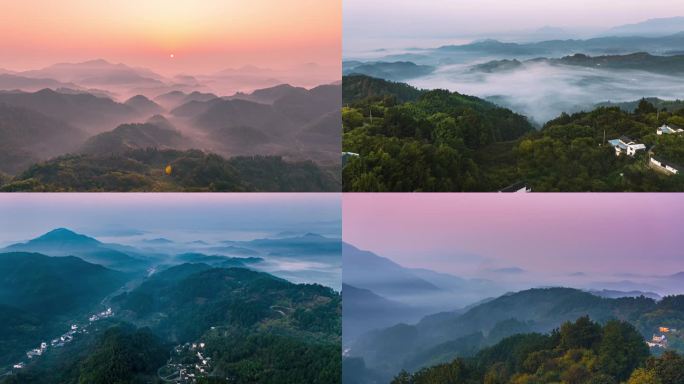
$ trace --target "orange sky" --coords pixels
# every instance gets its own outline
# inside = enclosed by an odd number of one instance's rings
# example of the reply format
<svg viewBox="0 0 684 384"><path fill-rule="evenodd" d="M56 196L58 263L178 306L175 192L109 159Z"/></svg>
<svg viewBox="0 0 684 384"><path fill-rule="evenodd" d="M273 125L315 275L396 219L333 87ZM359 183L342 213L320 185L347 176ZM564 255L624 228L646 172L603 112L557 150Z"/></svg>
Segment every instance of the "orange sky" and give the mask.
<svg viewBox="0 0 684 384"><path fill-rule="evenodd" d="M0 12L0 68L17 70L34 69L58 62L70 62L101 58L110 61L148 67L166 74L185 73L207 73L231 67L237 67L249 64L269 68L285 68L311 62L339 69L341 58L341 0L119 0L115 1L93 0L47 0L9 1L1 0Z"/></svg>

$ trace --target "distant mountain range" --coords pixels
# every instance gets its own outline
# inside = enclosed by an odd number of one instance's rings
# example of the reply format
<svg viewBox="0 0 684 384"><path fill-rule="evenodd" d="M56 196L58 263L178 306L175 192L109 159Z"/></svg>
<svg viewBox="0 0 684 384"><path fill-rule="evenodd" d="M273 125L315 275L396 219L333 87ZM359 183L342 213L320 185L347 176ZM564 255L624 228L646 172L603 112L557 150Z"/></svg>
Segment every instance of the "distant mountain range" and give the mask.
<svg viewBox="0 0 684 384"><path fill-rule="evenodd" d="M650 72L667 75L674 76L684 73L684 55L662 56L654 56L644 52L625 55L619 55L597 56L593 57L582 54L576 54L571 56L567 56L557 59L537 58L524 61L512 60L500 60L474 65L471 70L475 71L491 73L516 70L522 70L531 65L543 63L543 64L576 66L600 69L605 70L632 70Z"/></svg>
<svg viewBox="0 0 684 384"><path fill-rule="evenodd" d="M47 88L55 89L62 88L73 88L77 89L80 87L75 84L61 82L53 79L45 78L36 78L4 73L0 73L0 89L9 90L23 90L29 92L33 92Z"/></svg>
<svg viewBox="0 0 684 384"><path fill-rule="evenodd" d="M678 51L684 38L684 30L667 36L653 37L628 36L624 37L614 36L600 37L583 40L553 40L530 43L506 43L493 40L485 40L463 45L447 45L436 49L441 52L474 52L509 55L549 55L553 56L571 53L600 54L611 54L616 55L637 52L648 52L652 54L672 54Z"/></svg>
<svg viewBox="0 0 684 384"><path fill-rule="evenodd" d="M18 91L8 91L0 92L0 103L28 109L75 126L91 134L105 131L125 122L129 122L142 117L140 113L130 106L116 102L108 98L99 97L86 93L62 93L49 89L44 89L33 93L29 93Z"/></svg>
<svg viewBox="0 0 684 384"><path fill-rule="evenodd" d="M684 30L664 36L605 36L587 39L559 39L519 43L502 41L491 39L480 40L465 44L446 45L434 48L417 50L407 53L391 54L374 59L364 63L354 63L355 66L380 62L388 63L397 62L412 62L418 65L425 65L430 66L471 63L484 57L492 59L512 59L525 60L540 57L550 57L554 58L577 54L578 53L595 56L606 55L626 55L638 52L646 52L652 55L672 55L683 54ZM408 68L406 64L401 65Z"/></svg>
<svg viewBox="0 0 684 384"><path fill-rule="evenodd" d="M61 63L30 71L0 71L0 177L4 184L7 174L13 176L40 162L81 152L94 156L120 155L133 149L197 149L227 158L239 156L279 156L289 163L312 161L323 169L320 173L339 172L341 123L339 108L341 103L340 84L322 85L308 89L266 80L272 88L257 89L250 93L232 91L223 97L211 92L207 84L222 84L235 75L234 71L208 76L181 75L167 78L148 69L110 63L102 59L76 63ZM264 76L262 72L247 68L251 75ZM121 180L117 180L116 189L127 188ZM316 65L306 67L316 72Z"/></svg>
<svg viewBox="0 0 684 384"><path fill-rule="evenodd" d="M653 105L660 110L665 110L671 112L676 112L680 110L684 109L684 100L665 100L657 98L649 97L644 99ZM606 102L600 103L595 106L600 107L612 107L616 106L625 111L632 113L637 109L638 105L641 100L633 100L635 101L623 102Z"/></svg>
<svg viewBox="0 0 684 384"><path fill-rule="evenodd" d="M161 85L163 77L147 69L130 67L121 63L115 64L99 59L78 63L58 63L39 70L31 70L20 73L26 76L50 78L65 82L72 82L80 84L98 86L125 85L133 85L137 86L150 85Z"/></svg>
<svg viewBox="0 0 684 384"><path fill-rule="evenodd" d="M51 256L76 256L88 262L102 265L108 268L126 272L142 273L150 266L153 259L139 254L136 250L115 244L106 244L87 236L79 234L64 228L59 228L24 243L19 243L8 246L2 251L23 252L35 252Z"/></svg>
<svg viewBox="0 0 684 384"><path fill-rule="evenodd" d="M603 35L610 36L666 36L684 31L684 17L678 17L662 18L650 19L642 22L614 27L603 33Z"/></svg>
<svg viewBox="0 0 684 384"><path fill-rule="evenodd" d="M444 273L438 273L430 270L405 268L390 260L367 251L363 251L347 243L343 243L342 261L343 265L343 283L350 288L347 292L343 289L343 296L346 303L345 312L350 320L345 326L349 330L345 335L345 344L350 343L357 336L382 324L395 324L403 321L412 322L430 313L445 311L453 311L473 303L504 292L496 283L481 279L466 279ZM364 321L364 310L377 306L377 310L371 311L369 321ZM383 317L383 308L388 308L387 314Z"/></svg>
<svg viewBox="0 0 684 384"><path fill-rule="evenodd" d="M371 291L366 289L357 288L351 285L343 284L342 289L342 294L344 302L343 311L343 334L345 341L350 340L354 340L367 331L388 327L397 323L411 322L419 320L420 316L416 314L416 310L410 306L402 303L390 300L378 295Z"/></svg>
<svg viewBox="0 0 684 384"><path fill-rule="evenodd" d="M402 81L427 75L433 72L436 68L426 65L418 65L409 61L387 62L380 61L376 62L345 61L343 64L343 75L359 74L395 81Z"/></svg>
<svg viewBox="0 0 684 384"><path fill-rule="evenodd" d="M337 85L325 85L308 90L287 86L256 92L248 96L238 95L225 99L191 100L172 110L171 114L190 123L207 135L208 140L214 143L216 151L233 155L274 154L281 154L300 159L315 159L318 163L335 164L339 162L341 123L338 110L341 103L341 87Z"/></svg>

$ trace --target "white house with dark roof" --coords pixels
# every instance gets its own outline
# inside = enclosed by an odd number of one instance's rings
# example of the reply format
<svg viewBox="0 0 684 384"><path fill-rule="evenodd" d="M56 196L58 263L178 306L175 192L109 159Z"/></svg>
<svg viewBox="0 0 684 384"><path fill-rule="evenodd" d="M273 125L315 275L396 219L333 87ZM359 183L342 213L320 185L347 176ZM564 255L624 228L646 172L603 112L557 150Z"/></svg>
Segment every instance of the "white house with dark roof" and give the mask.
<svg viewBox="0 0 684 384"><path fill-rule="evenodd" d="M647 149L644 144L636 142L636 141L626 136L622 136L617 139L609 140L609 142L615 149L616 156L620 156L623 152L624 153L629 156L634 156L638 151Z"/></svg>
<svg viewBox="0 0 684 384"><path fill-rule="evenodd" d="M681 168L680 166L674 164L656 157L655 156L651 156L649 161L651 166L655 168L663 171L670 174L678 174Z"/></svg>
<svg viewBox="0 0 684 384"><path fill-rule="evenodd" d="M678 126L673 124L664 124L661 127L657 128L657 132L656 130L657 135L670 134L680 134L684 132L684 128Z"/></svg>

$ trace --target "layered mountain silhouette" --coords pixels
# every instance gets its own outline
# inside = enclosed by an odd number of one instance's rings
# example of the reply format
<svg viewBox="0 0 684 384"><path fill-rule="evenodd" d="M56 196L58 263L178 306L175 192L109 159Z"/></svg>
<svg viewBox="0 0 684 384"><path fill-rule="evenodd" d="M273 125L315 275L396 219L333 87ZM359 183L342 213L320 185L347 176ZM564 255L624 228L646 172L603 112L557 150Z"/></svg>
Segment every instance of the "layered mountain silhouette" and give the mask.
<svg viewBox="0 0 684 384"><path fill-rule="evenodd" d="M372 311L373 321L350 322L348 326L350 331L345 336L345 344L353 341L355 337L376 327L380 324L395 324L401 322L413 322L428 314L443 311L455 311L468 305L503 293L503 288L490 281L482 279L466 279L446 273L440 273L425 269L406 268L388 259L367 251L362 250L343 242L343 284L352 287L350 297L342 289L346 304L345 309L349 317L363 319L363 312L354 313L358 308L368 308L384 300L391 302L378 307L393 307L384 318L382 310Z"/></svg>
<svg viewBox="0 0 684 384"><path fill-rule="evenodd" d="M347 284L343 284L342 289L342 294L344 302L343 311L343 333L345 340L354 340L362 334L368 331L387 327L397 323L414 321L417 320L415 313L415 309L405 304L390 300L376 294L370 290L358 288Z"/></svg>
<svg viewBox="0 0 684 384"><path fill-rule="evenodd" d="M33 77L52 78L60 81L95 86L132 85L138 86L155 85L161 85L163 77L147 69L130 67L122 63L114 64L102 59L88 61L77 63L60 63L52 65L42 69L22 72L23 75Z"/></svg>
<svg viewBox="0 0 684 384"><path fill-rule="evenodd" d="M154 190L187 189L175 182L159 180L156 167L163 168L180 159L194 158L186 168L192 168L193 189L238 191L265 188L278 190L284 185L298 191L314 189L340 190L339 174L341 123L340 110L340 85L325 85L308 89L282 84L248 93L231 91L232 95L218 96L211 88L224 89L227 74L162 76L148 69L113 63L100 59L74 63L59 63L41 69L24 71L0 70L0 189L9 190ZM195 164L198 152L165 156L168 160L166 164L153 165L128 152L147 149L162 150L200 150L203 154L203 164ZM70 174L60 186L42 179L43 171L53 166ZM293 170L284 172L281 178L267 182L266 177L284 166ZM234 160L238 168L249 168L243 173L225 162ZM253 75L264 76L261 72L246 68ZM311 177L304 185L296 186L299 181ZM235 180L246 173L249 180ZM198 180L208 181L206 185L195 185ZM99 164L96 170L85 164Z"/></svg>
<svg viewBox="0 0 684 384"><path fill-rule="evenodd" d="M124 153L130 150L135 149L155 148L162 149L174 149L187 148L191 146L189 139L185 138L167 119L160 115L156 115L145 123L141 124L123 124L111 131L102 133L89 138L79 151L83 153L90 154Z"/></svg>
<svg viewBox="0 0 684 384"><path fill-rule="evenodd" d="M174 109L193 101L198 102L203 102L218 98L219 97L212 93L204 93L196 91L189 93L184 93L186 92L175 90L177 91L171 91L160 95L154 98L154 101L165 106L170 109Z"/></svg>
<svg viewBox="0 0 684 384"><path fill-rule="evenodd" d="M468 357L487 346L495 344L502 339L515 334L535 332L546 333L566 322L586 316L600 323L615 319L631 322L646 338L665 321L670 321L674 318L684 319L684 312L671 306L677 299L658 302L647 297L627 298L603 298L584 291L568 288L532 289L504 295L462 311L446 312L425 317L415 325L399 324L388 328L367 333L350 347L350 356L362 357L367 366L383 375L393 376L403 369L414 371L426 366L450 361L457 357Z"/></svg>
<svg viewBox="0 0 684 384"><path fill-rule="evenodd" d="M583 54L576 54L556 59L542 58L537 58L524 61L512 60L498 60L476 65L472 67L472 71L477 71L490 73L523 69L527 66L541 63L553 65L562 65L584 67L611 70L635 70L668 75L676 75L684 73L684 55L662 56L655 56L645 52L639 52L626 55L616 55L590 56Z"/></svg>
<svg viewBox="0 0 684 384"><path fill-rule="evenodd" d="M0 92L0 103L28 109L70 124L90 133L95 133L105 131L125 122L133 120L139 117L139 112L127 105L116 102L108 98L99 97L86 93L73 94L65 93L60 93L50 89L44 89L33 93L19 92Z"/></svg>
<svg viewBox="0 0 684 384"><path fill-rule="evenodd" d="M642 22L618 26L610 29L604 33L605 35L616 36L665 36L684 31L684 17L678 17L660 18L650 19Z"/></svg>
<svg viewBox="0 0 684 384"><path fill-rule="evenodd" d="M289 86L280 86L265 90L256 91L249 95L238 95L223 99L213 98L203 101L195 98L171 110L172 115L184 119L205 133L218 152L232 155L267 154L276 153L295 158L310 158L326 164L336 163L340 147L341 121L339 113L339 106L341 102L340 85L325 85L308 90Z"/></svg>
<svg viewBox="0 0 684 384"><path fill-rule="evenodd" d="M279 256L284 257L297 255L301 257L314 256L325 256L339 259L341 248L341 243L339 238L332 238L312 233L308 233L300 236L272 239L258 239L243 243L233 243L249 248L256 248L267 252L272 256Z"/></svg>
<svg viewBox="0 0 684 384"><path fill-rule="evenodd" d="M0 172L12 174L19 172L34 163L67 152L73 151L82 143L86 136L83 131L68 124L29 109L0 103Z"/></svg>
<svg viewBox="0 0 684 384"><path fill-rule="evenodd" d="M0 73L0 89L11 90L22 90L32 92L47 88L57 89L60 88L77 88L78 86L72 83L66 83L48 78L36 78L6 73Z"/></svg>
<svg viewBox="0 0 684 384"><path fill-rule="evenodd" d="M136 95L127 100L124 104L130 106L141 114L146 115L155 115L164 112L164 109L156 103L152 101L146 97L142 95Z"/></svg>

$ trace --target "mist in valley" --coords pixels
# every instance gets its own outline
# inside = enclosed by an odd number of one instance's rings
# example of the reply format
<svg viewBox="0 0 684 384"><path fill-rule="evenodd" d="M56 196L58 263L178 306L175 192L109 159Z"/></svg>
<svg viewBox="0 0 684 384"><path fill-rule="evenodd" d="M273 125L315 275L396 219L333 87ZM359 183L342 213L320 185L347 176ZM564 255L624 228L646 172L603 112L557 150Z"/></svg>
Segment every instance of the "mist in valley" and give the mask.
<svg viewBox="0 0 684 384"><path fill-rule="evenodd" d="M63 256L61 247L80 240L74 233L87 236L100 242L97 248L122 251L135 259L151 271L160 271L174 265L186 263L206 263L212 266L242 266L269 273L296 283L321 284L340 291L341 275L339 200L336 196L308 195L306 205L302 198L279 195L252 197L222 194L197 199L196 195L180 194L157 196L142 194L118 198L110 194L92 194L84 196L66 194L35 200L20 196L0 202L2 210L16 219L11 225L7 222L1 222L0 253L21 250L44 253L53 256ZM64 242L38 246L30 241L57 229L52 236L64 236ZM93 250L75 248L72 252L84 252L82 256L88 258ZM15 244L28 244L25 248L11 248ZM304 211L305 206L313 212Z"/></svg>
<svg viewBox="0 0 684 384"><path fill-rule="evenodd" d="M542 124L564 112L569 113L592 110L596 104L603 102L624 102L637 100L646 97L656 97L668 100L684 98L684 78L680 76L669 76L642 71L622 70L608 70L541 63L525 63L522 68L494 73L483 73L472 69L473 64L441 65L431 75L406 81L411 85L427 89L444 89L483 98L527 116L536 124Z"/></svg>

